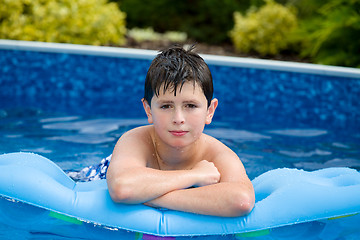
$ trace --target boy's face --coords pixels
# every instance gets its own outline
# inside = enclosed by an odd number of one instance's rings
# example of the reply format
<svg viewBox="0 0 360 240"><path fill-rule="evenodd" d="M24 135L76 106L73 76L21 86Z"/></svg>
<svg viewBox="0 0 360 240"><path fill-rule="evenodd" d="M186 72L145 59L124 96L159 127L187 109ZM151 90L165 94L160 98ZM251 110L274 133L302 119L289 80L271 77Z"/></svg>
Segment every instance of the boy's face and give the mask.
<svg viewBox="0 0 360 240"><path fill-rule="evenodd" d="M153 124L157 135L163 142L173 147L181 148L193 143L200 137L203 131L205 124L210 124L215 110L217 106L217 100L213 99L209 108L207 105L207 100L200 86L196 82L195 87L193 82L186 82L181 89L177 89L176 96L174 94L171 90L167 90L164 94L161 90L158 96L154 95L151 102L151 107L144 99L143 101L145 110L147 114L149 123Z"/></svg>

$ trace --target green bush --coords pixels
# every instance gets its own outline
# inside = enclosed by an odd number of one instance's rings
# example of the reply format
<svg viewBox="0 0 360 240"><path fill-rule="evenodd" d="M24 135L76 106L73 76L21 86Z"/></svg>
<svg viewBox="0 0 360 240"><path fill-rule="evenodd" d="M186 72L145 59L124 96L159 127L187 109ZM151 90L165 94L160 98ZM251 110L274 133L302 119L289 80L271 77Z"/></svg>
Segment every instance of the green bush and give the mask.
<svg viewBox="0 0 360 240"><path fill-rule="evenodd" d="M186 32L188 37L193 40L206 43L217 44L229 41L228 36L228 31L232 29L233 25L232 17L235 10L247 9L250 5L250 1L236 0L180 0L182 1L166 0L112 0L118 3L120 7L127 15L127 26L129 29L136 28L147 28L151 27L155 31L161 33L168 31L175 31Z"/></svg>
<svg viewBox="0 0 360 240"><path fill-rule="evenodd" d="M323 5L329 1L330 0L287 0L289 4L290 4L296 8L297 10L297 14L299 21L301 18L301 20L309 18L312 18L318 15L318 11Z"/></svg>
<svg viewBox="0 0 360 240"><path fill-rule="evenodd" d="M212 44L216 44L226 42L230 39L228 37L228 33L233 27L233 23L232 19L234 11L240 8L239 2L243 2L245 1L223 0L199 0L197 1L187 1L187 17L183 18L183 24L180 30L185 32L192 38L198 41L204 42Z"/></svg>
<svg viewBox="0 0 360 240"><path fill-rule="evenodd" d="M184 43L187 39L187 34L182 32L168 31L163 34L156 32L151 28L142 29L138 28L135 28L128 30L127 35L131 38L138 42L149 41L164 41L180 43Z"/></svg>
<svg viewBox="0 0 360 240"><path fill-rule="evenodd" d="M113 44L122 45L125 41L125 32L126 34L125 19L126 15L120 11L115 3L107 3L106 0L15 0L0 0L0 38L7 39L35 41L100 45Z"/></svg>
<svg viewBox="0 0 360 240"><path fill-rule="evenodd" d="M289 34L297 27L297 19L295 15L290 9L271 0L266 0L266 4L257 10L252 8L247 13L245 17L239 12L234 12L234 18L235 24L233 29L229 34L236 49L242 52L246 53L254 51L263 55L276 55L282 50L287 48L290 42L288 38Z"/></svg>
<svg viewBox="0 0 360 240"><path fill-rule="evenodd" d="M312 58L314 62L322 64L336 65L360 68L360 0L330 0L319 9L320 15L303 22L298 33L298 38L301 38L303 43L302 48L302 56L307 56Z"/></svg>

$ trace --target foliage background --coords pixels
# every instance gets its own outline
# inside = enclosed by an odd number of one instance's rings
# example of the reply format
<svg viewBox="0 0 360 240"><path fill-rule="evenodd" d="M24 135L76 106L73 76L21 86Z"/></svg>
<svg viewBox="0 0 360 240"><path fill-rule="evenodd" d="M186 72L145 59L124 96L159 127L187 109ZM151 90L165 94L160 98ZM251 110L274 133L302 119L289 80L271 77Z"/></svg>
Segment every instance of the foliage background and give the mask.
<svg viewBox="0 0 360 240"><path fill-rule="evenodd" d="M317 63L353 67L360 67L360 0L217 0L184 0L178 1L166 0L17 0L0 0L0 38L37 41L63 42L70 43L121 46L132 46L136 41L127 33L134 33L133 29L146 29L146 33L141 36L149 36L149 40L156 41L161 41L166 38L175 41L171 36L184 36L173 31L186 33L188 43L196 42L215 48L230 49L233 55L258 57L262 58L285 59L289 56L296 60ZM252 27L252 31L258 31L255 42L253 34L244 31ZM280 16L288 15L288 18L279 23ZM280 12L280 4L288 13ZM263 10L267 5L269 10L264 14ZM270 26L274 27L278 31L269 30ZM238 46L242 44L247 45L246 49ZM292 13L295 17L289 17Z"/></svg>
<svg viewBox="0 0 360 240"><path fill-rule="evenodd" d="M265 16L260 10L263 6L271 4L266 0L185 0L181 1L163 0L152 1L148 0L114 0L127 15L127 28L139 27L143 28L152 27L156 32L175 31L182 31L187 33L189 38L196 41L210 44L223 45L227 43L232 43L238 53L246 53L264 58L273 58L279 55L295 55L300 59L316 63L353 67L360 67L360 46L359 35L360 13L360 0L275 0L275 2L282 5L295 15L297 19L283 21L282 25L278 25L274 22L268 22L269 16ZM239 48L239 39L229 32L234 32L235 21L234 12L246 16L252 14L257 19L256 28L270 24L277 27L280 33L271 38L270 34L263 34L262 38L258 36L256 41L251 39L251 34L246 34L244 27L239 31L242 35L241 42L248 42L251 46L247 48ZM258 44L271 41L272 46L265 50L265 44ZM296 27L286 26L293 21ZM247 20L247 24L252 22ZM279 35L284 36L279 39Z"/></svg>
<svg viewBox="0 0 360 240"><path fill-rule="evenodd" d="M235 12L234 16L235 24L233 30L229 33L236 49L243 52L247 52L254 51L263 56L268 55L276 55L282 50L287 48L290 42L289 36L296 27L297 25L297 20L295 15L291 9L286 7L271 0L266 0L266 5L263 6L256 10L250 9L244 17L240 12Z"/></svg>
<svg viewBox="0 0 360 240"><path fill-rule="evenodd" d="M104 45L109 44L124 44L126 31L125 20L126 15L118 9L117 5L113 3L107 3L106 0L0 0L0 38L9 39L34 41L55 42L66 43Z"/></svg>

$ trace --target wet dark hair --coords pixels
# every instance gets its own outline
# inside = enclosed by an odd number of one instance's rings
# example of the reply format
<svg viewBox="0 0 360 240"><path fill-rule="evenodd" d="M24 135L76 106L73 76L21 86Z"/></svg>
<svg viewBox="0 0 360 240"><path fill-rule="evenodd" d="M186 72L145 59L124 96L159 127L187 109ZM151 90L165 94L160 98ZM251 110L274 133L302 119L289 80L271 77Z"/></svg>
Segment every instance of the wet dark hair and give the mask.
<svg viewBox="0 0 360 240"><path fill-rule="evenodd" d="M201 87L206 98L209 106L213 97L213 87L212 76L207 64L205 62L200 56L192 51L195 47L193 46L187 50L179 46L173 46L160 52L152 62L147 73L145 81L145 88L144 99L151 105L151 100L154 95L159 96L160 91L166 92L168 90L173 91L175 97L178 89L180 92L185 82L193 82L195 87L196 82Z"/></svg>

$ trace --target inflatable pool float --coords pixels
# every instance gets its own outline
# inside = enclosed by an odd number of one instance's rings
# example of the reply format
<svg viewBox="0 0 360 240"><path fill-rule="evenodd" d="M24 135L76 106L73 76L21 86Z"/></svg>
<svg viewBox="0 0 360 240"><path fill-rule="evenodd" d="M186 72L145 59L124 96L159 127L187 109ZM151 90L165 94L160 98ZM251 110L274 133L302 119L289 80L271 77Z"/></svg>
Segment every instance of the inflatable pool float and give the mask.
<svg viewBox="0 0 360 240"><path fill-rule="evenodd" d="M344 168L331 168L310 172L293 169L277 169L264 173L252 181L256 194L256 203L252 212L248 215L243 217L229 218L200 215L169 210L157 209L142 205L129 205L114 203L110 198L105 180L100 180L89 182L75 182L64 173L56 164L44 157L29 153L12 153L0 155L0 223L20 228L25 228L32 232L44 232L65 235L72 235L70 230L66 230L70 234L64 234L64 228L72 225L79 235L78 225L92 225L92 231L106 232L123 236L129 239L153 239L157 236L171 239L178 238L206 237L208 239L228 236L229 239L240 238L244 236L259 236L265 234L269 234L270 230L285 226L302 226L306 223L310 223L309 228L324 229L322 221L349 216L356 216L355 222L359 222L360 202L360 173L354 169Z"/></svg>

